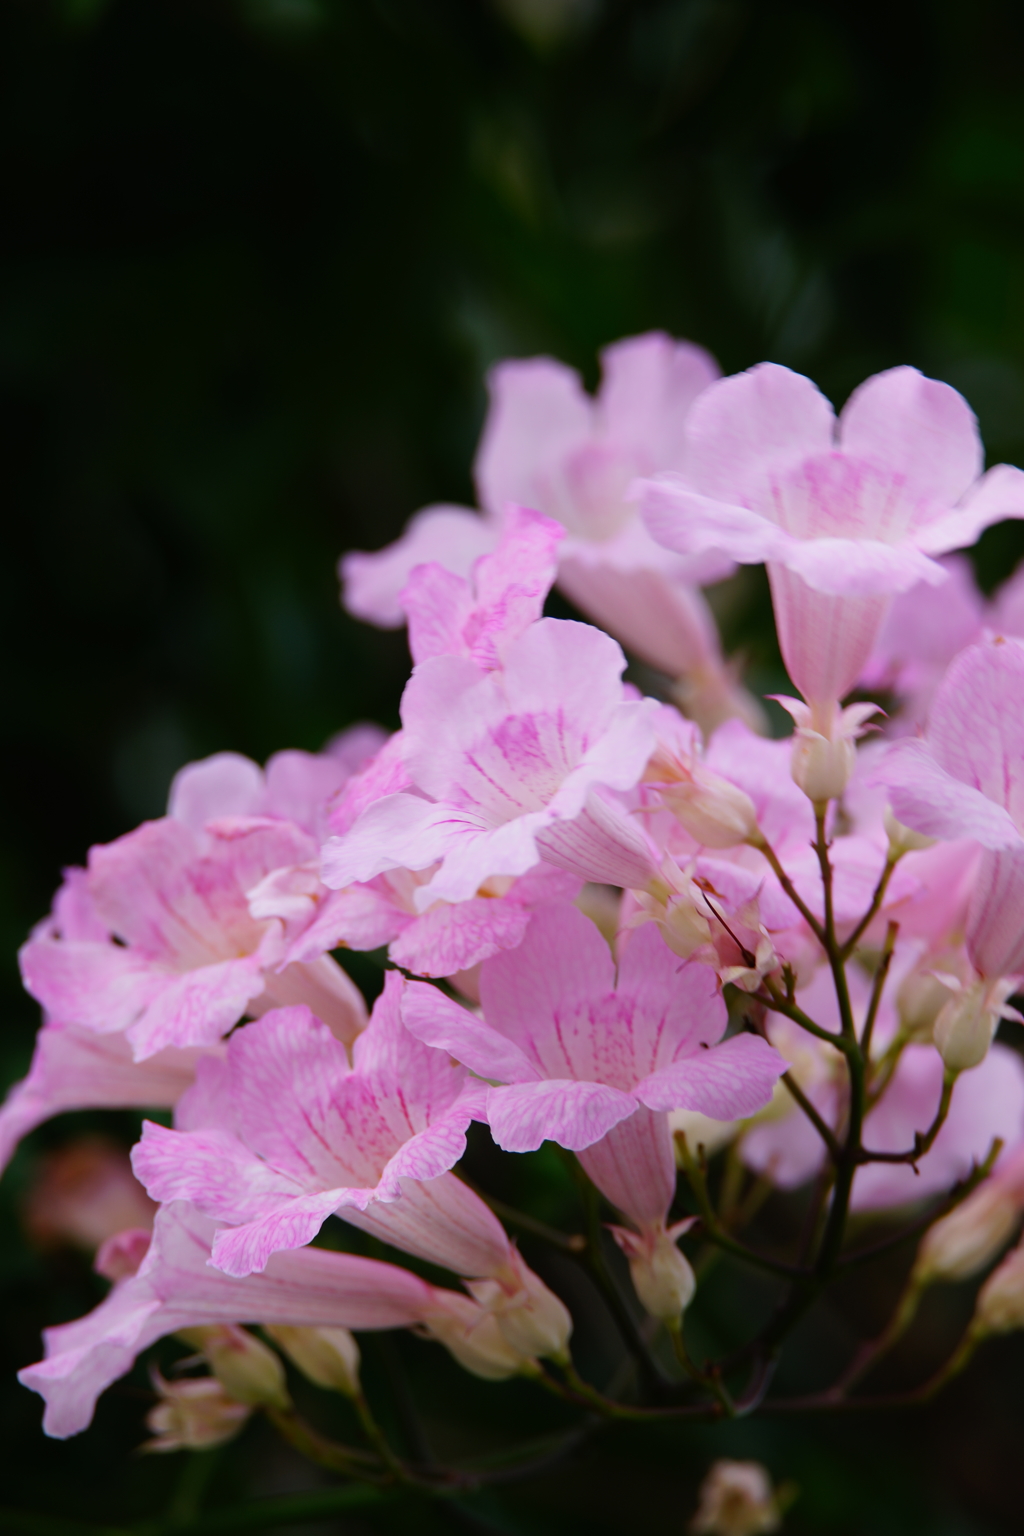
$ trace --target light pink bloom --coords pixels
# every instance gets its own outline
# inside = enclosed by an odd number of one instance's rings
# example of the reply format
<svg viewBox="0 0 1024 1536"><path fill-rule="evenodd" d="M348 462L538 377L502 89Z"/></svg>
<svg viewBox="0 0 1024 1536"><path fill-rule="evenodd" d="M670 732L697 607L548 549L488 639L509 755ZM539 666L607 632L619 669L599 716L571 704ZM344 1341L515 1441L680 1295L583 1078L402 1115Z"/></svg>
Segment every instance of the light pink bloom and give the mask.
<svg viewBox="0 0 1024 1536"><path fill-rule="evenodd" d="M1024 974L1024 708L1024 641L998 638L968 648L955 659L933 701L926 739L895 742L876 771L876 779L886 786L894 813L907 827L938 838L975 840L984 850L975 880L967 920L968 953L979 974L990 979Z"/></svg>
<svg viewBox="0 0 1024 1536"><path fill-rule="evenodd" d="M416 908L416 894L433 872L433 867L420 874L406 870L391 871L366 884L355 884L327 895L310 926L303 931L288 952L290 959L300 961L341 945L356 950L372 950L388 944L391 961L402 968L423 976L446 977L468 969L501 950L515 949L521 941L534 910L576 897L581 880L548 864L540 864L519 878L500 877L487 882L481 894L453 904L440 899L421 913Z"/></svg>
<svg viewBox="0 0 1024 1536"><path fill-rule="evenodd" d="M316 843L294 823L264 818L229 818L198 833L173 816L145 824L114 843L91 849L84 893L93 914L88 938L79 927L67 932L59 908L20 951L25 985L55 1020L102 1034L125 1033L139 1061L169 1048L212 1045L246 1013L309 998L343 1038L353 1038L366 1019L361 997L340 967L328 957L282 970L284 934L279 920L257 921L250 912L246 894L274 870L315 859Z"/></svg>
<svg viewBox="0 0 1024 1536"><path fill-rule="evenodd" d="M455 656L437 656L417 667L402 699L404 764L414 789L376 799L343 837L329 839L321 855L324 882L339 889L397 868L424 870L437 862L439 868L414 896L421 912L438 900L462 901L472 897L494 876L521 876L541 860L545 835L551 831L564 840L597 788L630 789L639 779L655 740L650 718L654 701L625 701L621 679L625 659L616 643L589 626L543 618L507 647L502 671L482 675L473 663Z"/></svg>
<svg viewBox="0 0 1024 1536"><path fill-rule="evenodd" d="M627 944L618 975L609 949L595 926L574 907L564 907L534 917L523 944L512 954L495 956L481 967L482 1021L431 987L410 989L403 1001L403 1016L413 1034L451 1053L483 1077L506 1085L487 1090L486 1113L496 1142L508 1151L529 1151L548 1138L582 1154L585 1167L613 1203L638 1222L662 1218L675 1185L666 1111L678 1107L694 1108L722 1119L753 1112L767 1102L784 1062L763 1040L742 1034L720 1044L727 1017L714 972L703 965L681 965L651 926L641 930Z"/></svg>
<svg viewBox="0 0 1024 1536"><path fill-rule="evenodd" d="M433 560L458 577L467 577L474 560L497 544L510 504L529 506L562 524L568 533L559 555L558 585L583 613L620 639L633 653L673 677L685 674L690 712L711 725L733 713L753 716L753 705L722 662L714 618L696 586L728 575L732 562L716 553L683 559L652 541L625 492L636 476L682 466L682 425L693 400L718 374L717 365L700 348L653 333L621 341L602 353L603 383L596 400L587 395L576 372L546 357L502 363L490 375L491 404L475 467L483 516L448 506L419 512L398 542L375 554L350 553L341 564L347 608L357 616L391 628L401 624L400 589L418 564Z"/></svg>
<svg viewBox="0 0 1024 1536"><path fill-rule="evenodd" d="M416 666L434 656L455 655L471 660L485 672L500 666L505 648L542 615L544 601L556 575L558 549L565 531L549 517L514 506L507 510L503 532L495 551L476 560L468 579L447 570L442 564L435 562L415 567L399 598L408 618L410 652Z"/></svg>
<svg viewBox="0 0 1024 1536"><path fill-rule="evenodd" d="M563 524L569 533L559 561L559 586L587 615L619 637L628 648L671 675L720 662L713 622L694 586L727 575L731 564L717 555L685 559L659 548L647 533L626 493L635 477L681 466L684 422L694 400L718 375L718 368L703 349L652 333L619 342L602 353L603 382L596 400L585 394L578 373L546 357L502 363L490 375L491 406L477 457L476 476L482 504L494 518L509 501L532 506Z"/></svg>
<svg viewBox="0 0 1024 1536"><path fill-rule="evenodd" d="M985 629L1002 636L1024 637L1024 566L1001 586L987 603L976 586L971 562L964 556L949 556L940 561L950 578L938 588L923 582L895 598L868 663L859 681L861 687L893 689L901 698L900 712L888 727L889 735L909 733L925 724L934 694L954 657L967 646L982 641Z"/></svg>
<svg viewBox="0 0 1024 1536"><path fill-rule="evenodd" d="M459 506L438 505L425 508L413 516L399 540L372 554L354 550L343 557L339 565L345 607L353 616L384 628L400 628L407 620L399 597L415 568L434 561L456 576L468 578L476 560L492 551L500 538L500 522Z"/></svg>
<svg viewBox="0 0 1024 1536"><path fill-rule="evenodd" d="M119 1282L95 1310L80 1319L45 1331L46 1359L19 1372L19 1381L46 1398L45 1432L60 1439L79 1432L89 1424L99 1393L130 1368L136 1356L157 1339L183 1328L241 1322L368 1329L408 1326L444 1309L447 1294L399 1267L358 1256L309 1248L273 1256L264 1274L233 1280L209 1265L214 1223L187 1205L177 1202L158 1211L152 1241L138 1272Z"/></svg>
<svg viewBox="0 0 1024 1536"><path fill-rule="evenodd" d="M195 1091L181 1107L188 1132L147 1124L133 1158L137 1174L152 1195L161 1200L186 1199L228 1226L217 1232L213 1262L228 1273L243 1275L264 1267L271 1252L308 1243L329 1215L335 1212L390 1243L465 1275L491 1275L509 1266L511 1250L503 1229L480 1199L448 1171L464 1152L467 1124L483 1114L484 1089L443 1053L422 1045L404 1030L398 1004L406 984L397 972L390 972L368 1027L355 1042L351 1067L344 1047L304 1008L278 1010L231 1036L224 1061L202 1068Z"/></svg>
<svg viewBox="0 0 1024 1536"><path fill-rule="evenodd" d="M198 833L211 823L233 817L269 817L293 822L318 840L325 834L328 804L353 776L363 771L385 742L387 734L378 727L364 723L341 733L318 755L291 749L274 754L263 769L240 754L224 752L185 766L175 775L169 795L168 814Z"/></svg>
<svg viewBox="0 0 1024 1536"><path fill-rule="evenodd" d="M836 424L831 406L808 379L772 364L764 364L706 389L688 417L684 474L646 480L640 489L644 516L655 538L687 555L718 549L745 563L767 562L781 647L791 677L813 709L830 707L852 687L872 651L891 598L922 580L939 583L946 575L932 557L972 544L985 527L1001 518L1024 516L1024 474L1001 465L981 477L982 453L974 418L965 401L950 387L901 367L871 378L852 394Z"/></svg>

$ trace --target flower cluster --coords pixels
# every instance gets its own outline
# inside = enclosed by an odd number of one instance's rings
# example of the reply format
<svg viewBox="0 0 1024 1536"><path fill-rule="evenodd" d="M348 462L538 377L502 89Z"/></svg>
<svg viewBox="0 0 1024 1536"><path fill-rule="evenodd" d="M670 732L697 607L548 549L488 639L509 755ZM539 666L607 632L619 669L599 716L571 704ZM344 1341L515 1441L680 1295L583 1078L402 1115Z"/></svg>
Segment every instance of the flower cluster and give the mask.
<svg viewBox="0 0 1024 1536"><path fill-rule="evenodd" d="M263 768L227 752L180 771L165 816L89 853L21 952L24 983L45 1010L33 1064L0 1111L0 1156L49 1115L95 1105L174 1111L146 1124L132 1155L144 1225L107 1235L96 1261L113 1288L93 1314L48 1331L45 1360L21 1374L46 1400L46 1431L68 1436L88 1424L97 1395L155 1339L175 1332L197 1349L208 1375L157 1384L156 1449L215 1443L259 1409L295 1428L279 1354L241 1325L257 1325L301 1372L364 1405L352 1330L410 1327L440 1342L466 1369L493 1380L522 1373L591 1411L625 1412L575 1372L568 1307L527 1264L488 1202L458 1171L474 1120L510 1155L554 1143L571 1157L626 1262L635 1298L617 1297L630 1347L646 1348L629 1319L634 1301L665 1329L678 1368L643 1411L712 1416L750 1410L767 1388L767 1365L789 1327L845 1262L847 1216L886 1220L906 1206L924 1239L895 1323L821 1400L845 1394L909 1323L923 1287L990 1267L1011 1238L1024 1205L1024 1062L995 1036L1024 977L1024 605L1018 580L986 605L960 555L990 522L1024 515L1024 473L1002 465L985 473L973 414L955 390L901 367L866 381L836 418L811 381L770 363L725 380L702 350L651 334L609 348L598 397L547 358L499 366L475 470L483 510L427 508L392 548L343 560L349 610L380 625L407 623L413 665L394 735L358 726L315 755L282 751ZM702 585L766 563L796 730L787 741L761 735L766 717L724 657ZM783 1289L775 1322L732 1352L730 1371L691 1363L683 1319L698 1287L682 1235L767 1269ZM771 1189L807 1190L809 1240L790 1263L742 1240L743 1214ZM985 1283L968 1339L1024 1324L1024 1254L1014 1253ZM333 1217L448 1275L436 1285L402 1264L317 1245ZM349 949L386 953L386 976L371 1013L335 955ZM626 683L623 648L665 678L657 699ZM370 1422L371 1454L336 1467L398 1475ZM554 582L591 623L543 616ZM611 1289L599 1220L582 1248Z"/></svg>

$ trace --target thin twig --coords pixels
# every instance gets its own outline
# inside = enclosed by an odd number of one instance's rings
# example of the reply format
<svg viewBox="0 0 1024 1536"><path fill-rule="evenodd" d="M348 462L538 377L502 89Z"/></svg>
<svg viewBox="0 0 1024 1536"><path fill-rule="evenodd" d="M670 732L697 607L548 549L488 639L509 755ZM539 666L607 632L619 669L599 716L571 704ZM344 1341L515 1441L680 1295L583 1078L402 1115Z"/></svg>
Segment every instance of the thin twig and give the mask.
<svg viewBox="0 0 1024 1536"><path fill-rule="evenodd" d="M898 854L894 857L890 851L878 881L867 911L841 947L840 954L844 961L850 958L859 940L881 908L892 874L902 854Z"/></svg>
<svg viewBox="0 0 1024 1536"><path fill-rule="evenodd" d="M814 1126L824 1142L833 1160L838 1162L842 1154L842 1149L836 1137L813 1104L804 1093L789 1070L782 1074L781 1079L791 1096Z"/></svg>
<svg viewBox="0 0 1024 1536"><path fill-rule="evenodd" d="M764 838L760 836L759 840L752 841L751 845L759 850L767 860L785 892L820 942L824 943L825 931L821 923L800 896L771 846Z"/></svg>
<svg viewBox="0 0 1024 1536"><path fill-rule="evenodd" d="M887 927L886 936L873 981L872 990L861 1038L861 1050L866 1063L870 1061L872 1037L882 996L890 968L899 926L896 922L890 922Z"/></svg>
<svg viewBox="0 0 1024 1536"><path fill-rule="evenodd" d="M944 1074L942 1092L936 1115L926 1132L915 1132L913 1147L902 1152L879 1152L861 1148L858 1157L860 1163L910 1164L916 1168L916 1163L929 1151L947 1118L957 1074L948 1071Z"/></svg>

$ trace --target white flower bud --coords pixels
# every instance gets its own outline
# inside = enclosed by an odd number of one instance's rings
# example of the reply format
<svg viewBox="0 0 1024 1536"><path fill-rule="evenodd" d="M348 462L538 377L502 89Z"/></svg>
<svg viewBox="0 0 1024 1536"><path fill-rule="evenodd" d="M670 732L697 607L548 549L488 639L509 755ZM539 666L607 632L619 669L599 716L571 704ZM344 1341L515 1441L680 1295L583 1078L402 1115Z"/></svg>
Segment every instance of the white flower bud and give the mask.
<svg viewBox="0 0 1024 1536"><path fill-rule="evenodd" d="M502 1380L521 1373L536 1374L537 1367L533 1357L513 1348L504 1335L494 1314L470 1297L451 1292L445 1294L438 1310L422 1321L425 1331L444 1345L463 1368L486 1380Z"/></svg>
<svg viewBox="0 0 1024 1536"><path fill-rule="evenodd" d="M641 1233L615 1226L610 1229L617 1243L627 1257L631 1277L637 1296L648 1313L669 1326L676 1326L696 1291L696 1280L691 1266L676 1244L678 1237L694 1223L691 1218L666 1230L663 1226L652 1227Z"/></svg>
<svg viewBox="0 0 1024 1536"><path fill-rule="evenodd" d="M360 1392L359 1370L360 1354L357 1342L350 1331L341 1327L306 1327L282 1325L264 1325L264 1330L287 1355L305 1376L319 1386L340 1392L349 1397L357 1397Z"/></svg>
<svg viewBox="0 0 1024 1536"><path fill-rule="evenodd" d="M768 1471L758 1462L742 1462L723 1459L714 1463L701 1487L699 1508L690 1525L692 1536L765 1536L780 1529L781 1516Z"/></svg>
<svg viewBox="0 0 1024 1536"><path fill-rule="evenodd" d="M512 1290L507 1290L498 1279L484 1279L466 1282L467 1288L477 1302L492 1314L503 1338L518 1357L549 1357L566 1364L569 1359L568 1343L572 1329L572 1318L564 1304L517 1255Z"/></svg>
<svg viewBox="0 0 1024 1536"><path fill-rule="evenodd" d="M841 797L852 776L856 760L855 741L865 730L865 721L878 710L872 704L854 704L841 711L837 704L826 708L812 708L802 701L776 695L777 701L791 714L796 725L791 756L791 773L794 781L814 803L819 804Z"/></svg>
<svg viewBox="0 0 1024 1536"><path fill-rule="evenodd" d="M662 787L660 791L662 801L695 841L708 848L723 849L733 847L759 836L756 809L747 793L717 773L698 765L693 768L691 779Z"/></svg>
<svg viewBox="0 0 1024 1536"><path fill-rule="evenodd" d="M1002 1333L1024 1328L1024 1248L1018 1247L1009 1254L987 1280L978 1295L973 1326L977 1333Z"/></svg>
<svg viewBox="0 0 1024 1536"><path fill-rule="evenodd" d="M930 1284L936 1281L957 1281L969 1278L988 1266L1009 1240L1019 1219L1020 1207L1012 1189L1002 1182L997 1175L978 1188L960 1205L933 1225L926 1233L920 1245L913 1273L919 1283Z"/></svg>
<svg viewBox="0 0 1024 1536"><path fill-rule="evenodd" d="M954 1072L968 1070L980 1064L986 1057L1001 1016L999 1009L993 1006L985 982L975 982L953 995L940 1011L933 1028L933 1039L947 1069Z"/></svg>
<svg viewBox="0 0 1024 1536"><path fill-rule="evenodd" d="M235 1325L221 1324L180 1330L178 1337L202 1353L214 1374L232 1398L249 1406L285 1409L290 1405L283 1365L278 1355L249 1332Z"/></svg>
<svg viewBox="0 0 1024 1536"><path fill-rule="evenodd" d="M952 995L949 987L933 973L922 971L912 971L901 981L896 994L896 1004L902 1029L910 1040L932 1041L935 1022Z"/></svg>
<svg viewBox="0 0 1024 1536"><path fill-rule="evenodd" d="M883 821L889 844L889 858L894 859L910 852L923 850L934 846L937 839L915 831L901 823L895 816L888 803L884 812Z"/></svg>
<svg viewBox="0 0 1024 1536"><path fill-rule="evenodd" d="M146 1424L155 1437L141 1447L142 1451L164 1453L181 1449L200 1450L226 1442L237 1434L251 1415L251 1407L234 1400L215 1377L189 1378L168 1382L155 1371L152 1380L161 1400L147 1415Z"/></svg>
<svg viewBox="0 0 1024 1536"><path fill-rule="evenodd" d="M853 742L844 738L833 740L809 730L798 730L794 735L791 762L791 773L794 781L814 803L840 798L847 787L855 766L856 754Z"/></svg>

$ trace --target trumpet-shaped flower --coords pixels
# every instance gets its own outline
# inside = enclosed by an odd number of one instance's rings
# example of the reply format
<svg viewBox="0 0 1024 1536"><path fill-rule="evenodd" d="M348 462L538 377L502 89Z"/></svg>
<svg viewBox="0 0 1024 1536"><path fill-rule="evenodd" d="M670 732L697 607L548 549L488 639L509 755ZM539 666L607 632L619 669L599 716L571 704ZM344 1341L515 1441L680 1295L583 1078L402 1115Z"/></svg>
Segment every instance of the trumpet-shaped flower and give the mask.
<svg viewBox="0 0 1024 1536"><path fill-rule="evenodd" d="M388 944L391 961L402 968L423 976L444 977L467 970L499 951L518 947L534 909L574 899L581 881L572 874L548 864L539 864L520 878L501 877L487 881L480 894L455 904L440 899L421 913L416 908L416 894L433 872L391 871L366 884L356 884L326 895L313 922L299 935L289 951L289 960L302 961L342 945L355 950L372 950Z"/></svg>
<svg viewBox="0 0 1024 1536"><path fill-rule="evenodd" d="M102 1034L124 1032L138 1061L172 1047L210 1046L246 1013L309 996L344 1038L353 1038L366 1019L361 997L336 962L325 956L308 965L281 969L284 930L278 920L258 921L251 915L246 894L273 870L310 861L317 848L311 837L294 823L264 818L230 818L199 833L174 816L146 824L113 843L91 849L84 893L93 914L88 938L68 928L59 909L20 951L25 986L56 1020Z"/></svg>
<svg viewBox="0 0 1024 1536"><path fill-rule="evenodd" d="M625 701L621 679L625 659L614 641L585 625L543 618L507 647L502 670L482 676L474 663L456 656L436 656L416 669L402 699L404 763L414 790L384 796L372 802L346 834L329 840L322 851L323 879L335 888L369 881L393 868L424 870L437 862L437 871L416 891L415 904L421 912L438 899L466 901L493 877L523 875L540 861L543 837L550 829L564 836L587 809L588 797L600 786L624 791L637 783L654 743L651 701Z"/></svg>
<svg viewBox="0 0 1024 1536"><path fill-rule="evenodd" d="M321 754L290 750L275 753L263 768L238 753L224 752L185 766L175 775L169 795L168 815L199 833L210 823L236 817L246 818L267 817L292 822L317 839L325 835L328 804L352 777L362 771L385 743L385 733L374 725L358 725L336 736Z"/></svg>
<svg viewBox="0 0 1024 1536"><path fill-rule="evenodd" d="M967 946L972 963L984 979L1024 975L1024 712L1024 642L998 637L965 649L953 663L934 699L925 740L905 739L894 744L874 773L887 788L892 807L899 820L916 831L944 839L972 839L983 847L967 915Z"/></svg>
<svg viewBox="0 0 1024 1536"><path fill-rule="evenodd" d="M609 949L595 926L574 907L563 907L534 918L522 946L512 955L496 955L481 968L482 1021L430 987L411 989L403 1001L403 1015L411 1032L446 1050L484 1077L503 1085L487 1089L486 1114L497 1143L511 1152L532 1150L548 1138L576 1151L591 1149L623 1121L635 1120L649 1127L670 1109L687 1106L722 1119L752 1112L766 1103L785 1063L762 1039L744 1034L722 1042L727 1017L713 970L701 965L681 965L651 925L641 930L627 943L618 975ZM650 1172L658 1179L659 1153L646 1170L638 1160L633 1192L614 1202L627 1212L646 1199Z"/></svg>
<svg viewBox="0 0 1024 1536"><path fill-rule="evenodd" d="M828 709L851 688L870 656L892 596L923 580L938 584L946 574L932 557L972 544L984 527L1002 518L1024 516L1024 474L1002 465L982 476L981 446L973 414L955 390L905 367L874 376L853 393L836 424L830 405L808 379L769 363L709 386L686 420L687 455L683 473L646 480L638 491L648 528L666 546L688 555L719 549L741 562L767 562L782 652L791 676L813 711Z"/></svg>
<svg viewBox="0 0 1024 1536"><path fill-rule="evenodd" d="M45 1331L46 1359L19 1372L19 1380L46 1399L45 1432L60 1439L78 1433L89 1424L99 1393L129 1369L137 1355L157 1339L181 1329L225 1323L275 1323L304 1326L385 1329L419 1323L446 1310L448 1296L458 1305L469 1300L432 1286L398 1266L358 1256L310 1248L275 1255L264 1273L241 1279L230 1278L209 1265L214 1223L185 1203L166 1205L157 1213L152 1240L138 1271L118 1283L98 1307L80 1319Z"/></svg>
<svg viewBox="0 0 1024 1536"><path fill-rule="evenodd" d="M408 617L409 643L414 665L440 655L462 655L486 672L500 666L504 649L542 615L544 600L555 578L558 548L565 531L554 520L518 507L509 507L500 541L494 551L477 560L467 580L436 562L415 567L399 598Z"/></svg>
<svg viewBox="0 0 1024 1536"><path fill-rule="evenodd" d="M576 372L546 357L500 364L490 376L491 405L477 458L476 477L484 516L448 506L427 509L413 518L401 540L376 554L352 553L341 562L346 607L357 616L388 627L402 623L401 589L417 565L433 560L460 579L467 577L475 559L493 549L501 537L510 503L534 508L566 529L558 560L558 585L578 608L645 661L674 677L685 673L688 710L709 729L734 712L755 719L756 709L723 663L714 618L696 586L728 575L733 563L716 552L681 558L653 541L626 494L636 476L682 467L683 423L695 397L719 375L716 364L702 349L653 333L619 342L602 353L603 383L597 399L588 397Z"/></svg>
<svg viewBox="0 0 1024 1536"><path fill-rule="evenodd" d="M390 972L368 1027L355 1043L351 1067L344 1046L305 1008L275 1010L231 1037L225 1059L201 1070L194 1095L181 1108L188 1131L171 1131L150 1123L132 1157L137 1175L157 1200L185 1199L226 1225L214 1239L214 1262L228 1273L243 1275L263 1268L273 1251L307 1244L330 1214L337 1212L387 1241L466 1275L490 1275L508 1262L509 1244L499 1224L470 1190L447 1172L464 1152L466 1127L482 1109L484 1090L442 1053L423 1046L404 1030L398 1008L405 983L397 972Z"/></svg>

